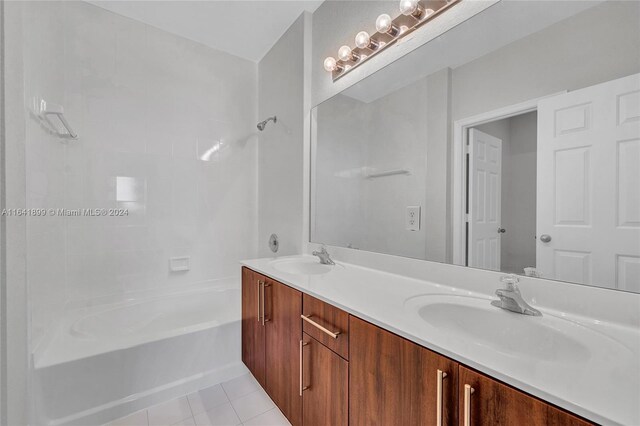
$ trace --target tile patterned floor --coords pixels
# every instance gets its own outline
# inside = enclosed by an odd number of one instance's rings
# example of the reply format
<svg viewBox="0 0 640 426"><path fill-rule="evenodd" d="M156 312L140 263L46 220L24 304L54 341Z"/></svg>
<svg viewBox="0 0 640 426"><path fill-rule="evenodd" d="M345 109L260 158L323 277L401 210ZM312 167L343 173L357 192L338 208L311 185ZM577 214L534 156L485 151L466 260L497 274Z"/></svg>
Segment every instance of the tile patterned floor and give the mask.
<svg viewBox="0 0 640 426"><path fill-rule="evenodd" d="M106 426L237 426L241 425L252 426L291 426L288 421L250 374L246 374L237 378L149 408L111 422Z"/></svg>

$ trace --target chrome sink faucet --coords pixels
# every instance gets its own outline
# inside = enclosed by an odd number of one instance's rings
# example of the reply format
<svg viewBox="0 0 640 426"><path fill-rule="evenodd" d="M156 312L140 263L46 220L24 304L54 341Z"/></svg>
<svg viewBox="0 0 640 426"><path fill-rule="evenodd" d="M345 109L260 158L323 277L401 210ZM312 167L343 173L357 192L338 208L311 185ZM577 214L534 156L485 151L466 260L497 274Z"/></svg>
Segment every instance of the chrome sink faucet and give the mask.
<svg viewBox="0 0 640 426"><path fill-rule="evenodd" d="M499 297L500 300L495 300L491 302L492 305L510 311L525 315L538 316L542 316L542 313L538 310L530 306L522 297L519 289L517 285L519 279L515 274L510 274L500 278L500 281L505 284L505 288L496 290L495 294Z"/></svg>
<svg viewBox="0 0 640 426"><path fill-rule="evenodd" d="M334 261L331 259L329 254L327 251L325 246L323 244L320 251L313 251L311 255L316 256L319 258L321 264L328 265L335 265Z"/></svg>

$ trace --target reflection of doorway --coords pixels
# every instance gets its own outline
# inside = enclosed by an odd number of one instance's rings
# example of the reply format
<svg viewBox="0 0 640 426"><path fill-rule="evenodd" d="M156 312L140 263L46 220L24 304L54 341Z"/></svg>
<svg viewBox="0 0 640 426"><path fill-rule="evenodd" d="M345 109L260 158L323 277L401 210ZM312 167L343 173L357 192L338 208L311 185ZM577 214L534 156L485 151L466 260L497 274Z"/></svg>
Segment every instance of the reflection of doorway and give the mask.
<svg viewBox="0 0 640 426"><path fill-rule="evenodd" d="M502 182L511 185L511 192L506 194L501 191L500 214L501 226L494 226L501 244L499 263L495 262L492 268L522 274L524 267L535 267L535 193L536 173L535 168L536 148L535 129L538 102L546 97L531 100L454 122L453 152L452 210L453 216L453 264L474 266L473 258L469 263L467 258L468 252L467 236L468 228L467 192L468 178L467 159L470 130L473 128L502 140ZM507 140L513 139L508 132L498 130L507 126L509 120L529 121L529 128L533 127L534 138L532 142L523 142L519 148L512 149ZM517 254L509 259L504 256L515 252L507 237L528 241L522 246L530 255ZM527 226L515 225L517 214L534 216L526 221ZM523 173L517 174L526 170L519 165L522 161L526 162L528 169ZM514 180L514 176L517 181L528 187L520 188ZM522 150L523 146L529 146L525 155ZM504 233L497 232L500 229L506 229Z"/></svg>
<svg viewBox="0 0 640 426"><path fill-rule="evenodd" d="M480 268L522 274L526 268L536 268L536 173L537 113L534 111L489 122L469 128L468 141L468 174L467 265Z"/></svg>

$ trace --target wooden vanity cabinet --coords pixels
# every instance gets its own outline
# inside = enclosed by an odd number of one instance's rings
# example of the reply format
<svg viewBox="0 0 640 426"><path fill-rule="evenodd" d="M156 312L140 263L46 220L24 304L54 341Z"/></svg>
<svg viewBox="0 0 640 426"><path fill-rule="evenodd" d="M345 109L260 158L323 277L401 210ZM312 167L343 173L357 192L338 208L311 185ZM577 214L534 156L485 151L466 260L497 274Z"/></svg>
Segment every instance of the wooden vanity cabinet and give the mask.
<svg viewBox="0 0 640 426"><path fill-rule="evenodd" d="M302 402L297 390L299 382L300 359L299 354L299 342L302 336L302 325L300 319L300 313L302 309L302 293L290 287L268 279L264 294L266 336L265 334L266 382L265 389L274 402L294 426L302 425Z"/></svg>
<svg viewBox="0 0 640 426"><path fill-rule="evenodd" d="M299 291L254 272L247 268L243 268L242 287L242 360L257 380L284 414L294 426L302 425L302 401L297 391L299 380L300 361L299 354L299 344L302 334L302 328L300 316L302 311L302 295Z"/></svg>
<svg viewBox="0 0 640 426"><path fill-rule="evenodd" d="M458 364L450 360L396 335L351 315L350 320L349 398L349 422L350 426L391 425L457 425L457 406Z"/></svg>
<svg viewBox="0 0 640 426"><path fill-rule="evenodd" d="M265 328L262 323L262 296L263 286L266 281L265 277L243 266L242 271L242 288L241 292L242 318L241 322L242 338L242 361L264 389L266 386L266 372L265 365L266 361L265 346Z"/></svg>
<svg viewBox="0 0 640 426"><path fill-rule="evenodd" d="M349 314L342 310L311 296L303 294L303 331L345 359L349 360ZM335 336L331 335L332 332Z"/></svg>
<svg viewBox="0 0 640 426"><path fill-rule="evenodd" d="M558 426L589 426L589 422L414 343L283 284L270 279L247 268L242 269L242 360L293 426L373 426L401 425L470 426L497 425Z"/></svg>
<svg viewBox="0 0 640 426"><path fill-rule="evenodd" d="M466 426L525 424L529 426L586 426L592 424L556 407L473 370L460 366L458 392L460 424Z"/></svg>
<svg viewBox="0 0 640 426"><path fill-rule="evenodd" d="M308 426L345 426L349 425L348 410L349 378L348 372L349 368L347 361L324 345L304 332L301 344L302 361L303 368L300 386L303 403L303 425Z"/></svg>

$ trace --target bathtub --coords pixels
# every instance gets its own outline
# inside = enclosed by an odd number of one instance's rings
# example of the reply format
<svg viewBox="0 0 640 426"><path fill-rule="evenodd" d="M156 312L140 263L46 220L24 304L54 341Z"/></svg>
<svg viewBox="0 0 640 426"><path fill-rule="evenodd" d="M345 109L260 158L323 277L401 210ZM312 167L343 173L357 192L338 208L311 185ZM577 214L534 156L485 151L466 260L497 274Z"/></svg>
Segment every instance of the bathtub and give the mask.
<svg viewBox="0 0 640 426"><path fill-rule="evenodd" d="M219 280L212 285L179 293L167 294L69 310L46 345L33 356L34 370L32 386L34 397L34 410L37 424L50 425L81 425L102 424L157 403L183 395L245 373L246 369L241 361L241 306L240 283L238 279Z"/></svg>

